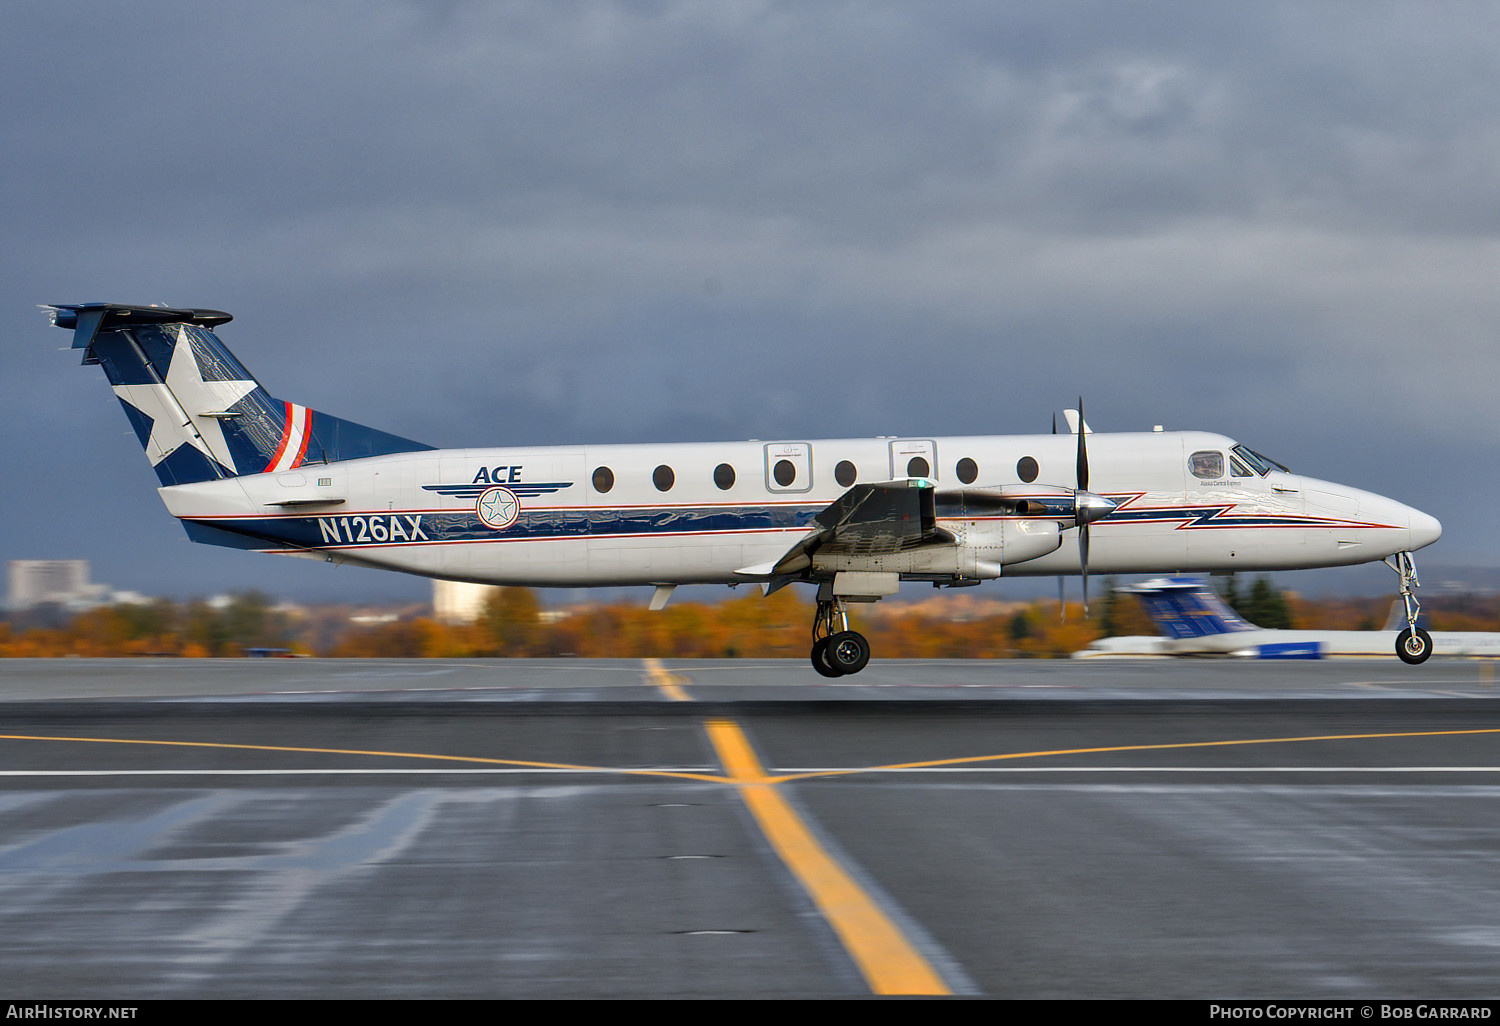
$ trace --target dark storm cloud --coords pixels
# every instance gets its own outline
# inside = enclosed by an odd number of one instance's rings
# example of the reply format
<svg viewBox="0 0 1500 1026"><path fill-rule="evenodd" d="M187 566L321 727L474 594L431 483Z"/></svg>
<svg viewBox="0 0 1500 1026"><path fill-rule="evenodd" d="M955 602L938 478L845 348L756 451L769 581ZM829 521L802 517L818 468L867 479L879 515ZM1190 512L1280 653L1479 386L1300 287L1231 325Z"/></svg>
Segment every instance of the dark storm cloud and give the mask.
<svg viewBox="0 0 1500 1026"><path fill-rule="evenodd" d="M105 6L56 2L6 5L0 42L4 367L7 476L29 490L7 515L8 556L89 555L116 584L212 590L219 580L311 588L329 572L186 546L150 494L150 475L96 371L73 368L30 304L103 298L218 306L237 314L223 336L276 394L440 444L1039 430L1081 391L1099 428L1202 427L1239 435L1304 471L1394 494L1444 518L1451 562L1498 555L1475 510L1497 495L1468 468L1490 465L1495 406L1500 130L1500 72L1492 55L1500 14L1489 4L610 4L394 3ZM89 516L61 512L125 494L105 539ZM1437 501L1458 482L1480 493L1450 512Z"/></svg>

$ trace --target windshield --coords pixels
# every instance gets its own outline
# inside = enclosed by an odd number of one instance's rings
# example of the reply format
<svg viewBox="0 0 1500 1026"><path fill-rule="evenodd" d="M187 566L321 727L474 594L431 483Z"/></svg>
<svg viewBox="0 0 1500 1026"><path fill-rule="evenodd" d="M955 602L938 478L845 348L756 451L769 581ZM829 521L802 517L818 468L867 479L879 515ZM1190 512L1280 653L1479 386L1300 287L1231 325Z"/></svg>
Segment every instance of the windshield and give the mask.
<svg viewBox="0 0 1500 1026"><path fill-rule="evenodd" d="M1264 476L1273 469L1278 469L1284 472L1290 473L1289 468L1254 451L1243 445L1236 444L1231 451L1237 459L1260 476Z"/></svg>

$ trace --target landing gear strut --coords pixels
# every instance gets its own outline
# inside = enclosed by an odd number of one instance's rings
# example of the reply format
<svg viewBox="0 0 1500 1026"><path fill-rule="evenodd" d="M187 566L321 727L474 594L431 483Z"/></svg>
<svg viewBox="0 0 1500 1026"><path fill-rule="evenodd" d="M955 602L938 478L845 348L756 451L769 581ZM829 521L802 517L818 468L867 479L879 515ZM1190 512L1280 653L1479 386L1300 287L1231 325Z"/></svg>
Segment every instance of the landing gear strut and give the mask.
<svg viewBox="0 0 1500 1026"><path fill-rule="evenodd" d="M870 657L869 643L862 635L849 629L846 603L841 597L817 602L813 631L814 640L811 652L811 662L817 673L830 678L857 673L867 665Z"/></svg>
<svg viewBox="0 0 1500 1026"><path fill-rule="evenodd" d="M1396 655L1404 662L1413 665L1423 663L1433 652L1433 643L1428 632L1417 625L1421 605L1414 594L1419 582L1412 557L1409 552L1401 552L1383 561L1400 576L1399 591L1404 607L1407 626L1398 636L1395 646Z"/></svg>

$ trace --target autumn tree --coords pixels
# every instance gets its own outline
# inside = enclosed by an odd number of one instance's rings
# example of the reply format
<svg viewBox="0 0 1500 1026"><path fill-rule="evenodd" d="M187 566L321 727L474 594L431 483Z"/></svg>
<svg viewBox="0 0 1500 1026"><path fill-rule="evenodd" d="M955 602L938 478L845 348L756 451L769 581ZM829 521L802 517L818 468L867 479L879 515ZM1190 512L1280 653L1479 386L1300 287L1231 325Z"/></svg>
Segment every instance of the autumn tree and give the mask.
<svg viewBox="0 0 1500 1026"><path fill-rule="evenodd" d="M504 587L496 590L487 597L478 624L484 642L494 655L508 657L539 655L542 647L540 607L533 590L521 587Z"/></svg>

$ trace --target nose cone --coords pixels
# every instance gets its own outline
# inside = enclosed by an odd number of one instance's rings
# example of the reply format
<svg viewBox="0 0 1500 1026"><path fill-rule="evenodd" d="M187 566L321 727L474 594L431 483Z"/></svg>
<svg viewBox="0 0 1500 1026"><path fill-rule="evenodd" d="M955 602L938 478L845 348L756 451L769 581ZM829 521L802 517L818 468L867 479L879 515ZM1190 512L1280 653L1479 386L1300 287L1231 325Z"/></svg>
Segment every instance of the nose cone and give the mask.
<svg viewBox="0 0 1500 1026"><path fill-rule="evenodd" d="M1409 519L1410 550L1415 550L1431 544L1440 538L1442 531L1441 524L1436 518L1412 508Z"/></svg>

